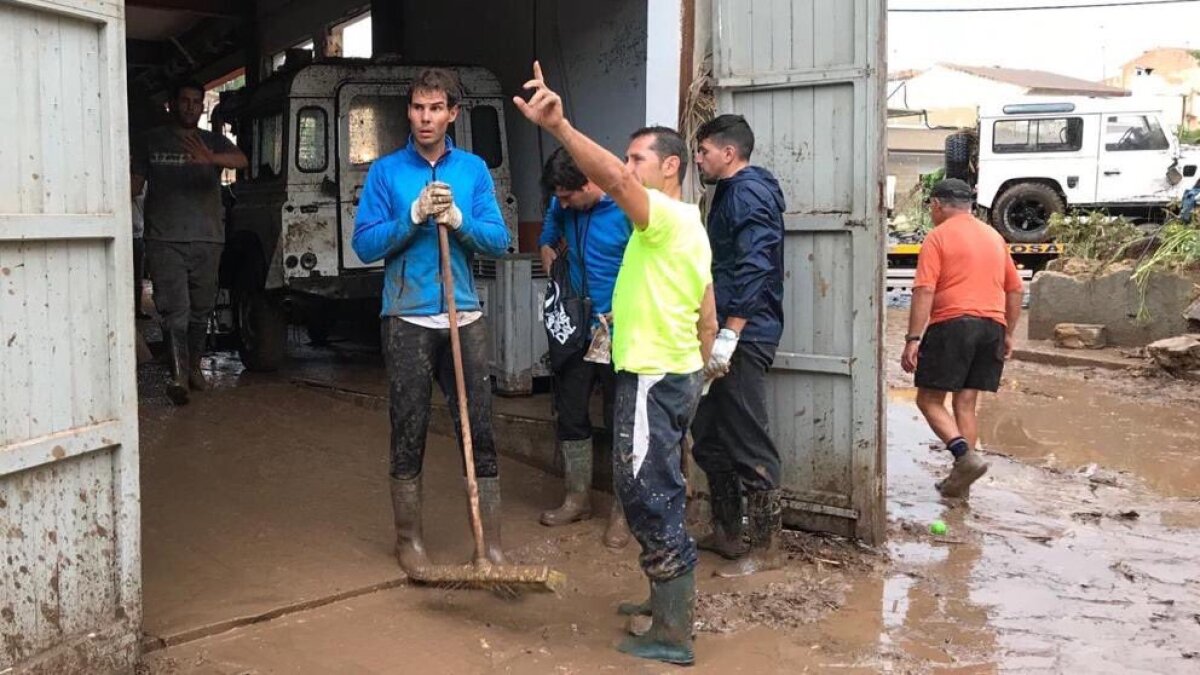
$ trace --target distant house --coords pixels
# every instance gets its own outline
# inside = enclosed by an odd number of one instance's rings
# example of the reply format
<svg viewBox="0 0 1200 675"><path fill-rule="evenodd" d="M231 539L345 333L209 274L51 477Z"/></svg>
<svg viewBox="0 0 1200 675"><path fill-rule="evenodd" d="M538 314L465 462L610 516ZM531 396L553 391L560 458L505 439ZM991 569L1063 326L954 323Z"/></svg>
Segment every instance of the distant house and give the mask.
<svg viewBox="0 0 1200 675"><path fill-rule="evenodd" d="M889 78L888 108L894 110L925 111L931 125L974 126L977 109L981 105L1004 103L1027 97L1086 96L1124 96L1129 93L1120 86L1085 80L1045 71L942 63L918 73L908 71Z"/></svg>
<svg viewBox="0 0 1200 675"><path fill-rule="evenodd" d="M1173 121L1183 123L1187 129L1200 129L1200 52L1183 48L1158 48L1146 52L1123 65L1120 74L1108 80L1109 84L1130 90L1134 96L1143 97L1151 96L1162 99L1164 110Z"/></svg>

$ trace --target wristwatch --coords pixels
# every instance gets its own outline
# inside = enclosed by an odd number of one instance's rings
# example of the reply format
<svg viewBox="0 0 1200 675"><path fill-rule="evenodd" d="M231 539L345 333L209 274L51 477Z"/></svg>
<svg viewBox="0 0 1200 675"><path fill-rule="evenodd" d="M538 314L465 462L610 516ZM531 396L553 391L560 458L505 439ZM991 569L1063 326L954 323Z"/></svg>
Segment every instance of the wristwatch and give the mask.
<svg viewBox="0 0 1200 675"><path fill-rule="evenodd" d="M905 342L906 340L906 344L912 342L920 342L923 336L917 335L906 335Z"/></svg>

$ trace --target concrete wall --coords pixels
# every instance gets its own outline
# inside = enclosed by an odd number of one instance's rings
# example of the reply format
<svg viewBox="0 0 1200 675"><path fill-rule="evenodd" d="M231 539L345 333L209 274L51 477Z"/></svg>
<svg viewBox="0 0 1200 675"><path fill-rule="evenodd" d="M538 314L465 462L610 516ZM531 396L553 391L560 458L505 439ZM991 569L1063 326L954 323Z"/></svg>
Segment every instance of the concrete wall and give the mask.
<svg viewBox="0 0 1200 675"><path fill-rule="evenodd" d="M1109 343L1120 346L1142 346L1154 341L1188 332L1188 325L1182 314L1200 293L1196 280L1170 274L1155 274L1149 282L1145 299L1147 320L1139 321L1137 317L1142 304L1140 293L1130 278L1131 270L1127 268L1112 271L1097 277L1068 275L1057 271L1045 271L1038 274L1031 285L1030 312L1028 331L1030 339L1047 340L1052 338L1055 325L1062 322L1106 325Z"/></svg>
<svg viewBox="0 0 1200 675"><path fill-rule="evenodd" d="M550 85L564 95L567 112L574 124L607 148L623 156L628 133L643 125L646 113L645 77L647 9L646 0L616 0L604 3L534 2L530 0L498 0L484 4L468 0L443 0L439 3L407 9L403 29L404 58L409 61L477 64L495 71L505 91L516 95L531 73L531 64L535 56L541 61ZM520 203L519 220L540 223L543 208L539 181L542 162L555 147L553 139L535 130L511 104L506 109L508 138L512 159L514 191Z"/></svg>

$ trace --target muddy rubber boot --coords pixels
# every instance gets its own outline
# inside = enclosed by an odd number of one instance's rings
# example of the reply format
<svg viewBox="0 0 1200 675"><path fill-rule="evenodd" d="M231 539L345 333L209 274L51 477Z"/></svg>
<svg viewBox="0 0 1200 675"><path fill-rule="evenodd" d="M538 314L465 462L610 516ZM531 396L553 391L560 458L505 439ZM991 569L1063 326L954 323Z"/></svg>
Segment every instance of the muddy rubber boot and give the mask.
<svg viewBox="0 0 1200 675"><path fill-rule="evenodd" d="M176 405L186 405L189 401L188 376L189 363L186 331L171 331L168 337L169 361L171 372L171 377L167 383L166 392L169 399Z"/></svg>
<svg viewBox="0 0 1200 675"><path fill-rule="evenodd" d="M612 508L603 538L603 542L607 547L617 549L625 547L629 542L631 535L619 498L614 497Z"/></svg>
<svg viewBox="0 0 1200 675"><path fill-rule="evenodd" d="M189 324L188 331L188 383L191 391L205 391L209 390L209 384L201 368L201 361L207 342L207 326L200 324Z"/></svg>
<svg viewBox="0 0 1200 675"><path fill-rule="evenodd" d="M778 548L782 522L781 494L777 488L773 490L748 490L747 496L749 523L748 531L749 549L745 555L717 569L713 574L725 578L735 578L751 575L759 572L780 569L783 565L784 559Z"/></svg>
<svg viewBox="0 0 1200 675"><path fill-rule="evenodd" d="M715 552L727 559L734 560L745 554L747 550L743 529L743 508L740 480L734 472L709 475L710 504L712 515L712 533L696 542L699 549Z"/></svg>
<svg viewBox="0 0 1200 675"><path fill-rule="evenodd" d="M423 543L421 514L422 510L422 497L421 476L410 479L391 478L391 492L396 538L394 553L401 568L411 577L419 570L430 566Z"/></svg>
<svg viewBox="0 0 1200 675"><path fill-rule="evenodd" d="M965 454L955 459L953 467L948 477L935 485L942 496L949 498L965 498L969 496L970 486L987 472L989 466L975 450L969 449Z"/></svg>
<svg viewBox="0 0 1200 675"><path fill-rule="evenodd" d="M591 439L560 442L564 465L564 480L566 492L562 505L557 509L546 511L541 514L540 521L544 526L555 527L592 518L590 494L589 488L591 483L593 464L593 452Z"/></svg>
<svg viewBox="0 0 1200 675"><path fill-rule="evenodd" d="M486 549L487 558L494 564L501 565L505 563L502 547L501 528L501 502L500 483L498 477L482 478L478 480L481 517Z"/></svg>
<svg viewBox="0 0 1200 675"><path fill-rule="evenodd" d="M690 571L667 582L653 582L652 601L653 623L644 636L626 638L618 648L621 652L642 658L680 665L694 664L693 631L695 604L695 582L694 571Z"/></svg>

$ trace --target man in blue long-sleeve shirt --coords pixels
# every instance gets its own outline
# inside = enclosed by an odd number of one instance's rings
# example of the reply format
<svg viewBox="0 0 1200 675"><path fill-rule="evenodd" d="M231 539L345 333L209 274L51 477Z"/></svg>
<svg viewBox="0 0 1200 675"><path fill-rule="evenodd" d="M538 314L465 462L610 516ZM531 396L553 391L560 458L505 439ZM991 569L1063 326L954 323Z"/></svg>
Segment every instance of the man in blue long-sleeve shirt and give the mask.
<svg viewBox="0 0 1200 675"><path fill-rule="evenodd" d="M546 212L539 244L544 267L548 273L558 256L560 242L564 243L571 284L576 293L589 297L592 302L592 327L600 325L599 317L605 316L610 328L614 284L633 229L629 220L615 201L585 177L565 149L559 147L546 162L542 177L543 187L554 195ZM589 414L590 400L594 385L598 383L603 391L605 424L612 430L612 409L615 392L615 371L610 363L589 363L580 352L556 370L554 386L557 439L563 459L566 493L561 507L542 513L540 520L546 526L563 525L592 517L590 487L592 480L593 459L592 426ZM620 548L628 543L630 533L618 499L614 500L603 542L611 548Z"/></svg>
<svg viewBox="0 0 1200 675"><path fill-rule="evenodd" d="M774 177L764 169L749 164L754 142L754 133L741 115L720 115L697 130L697 163L703 180L716 185L707 225L713 255L712 272L720 330L705 374L715 378L707 396L702 399L693 423L694 457L709 481L714 532L697 544L733 560L716 571L718 576L739 577L782 565L776 546L782 522L780 497L781 457L770 435L766 395L766 376L781 339L783 324L783 195ZM748 531L743 533L743 512L748 516ZM741 496L745 488L745 510Z"/></svg>
<svg viewBox="0 0 1200 675"><path fill-rule="evenodd" d="M396 535L396 557L407 573L428 565L421 528L421 474L430 409L431 379L437 379L448 401L457 432L460 427L449 336L449 316L444 301L437 227L449 228L450 253L476 470L479 481L480 506L489 559L502 563L498 467L491 421L491 398L487 332L472 275L472 258L477 254L502 255L511 241L495 197L493 181L482 158L455 148L446 131L457 117L461 92L457 77L450 71L430 67L414 78L407 115L412 135L406 147L376 160L369 170L358 207L352 246L363 262L386 261L382 307L382 344L390 390L391 449L390 476Z"/></svg>

